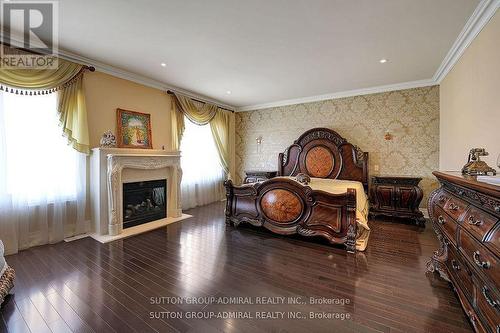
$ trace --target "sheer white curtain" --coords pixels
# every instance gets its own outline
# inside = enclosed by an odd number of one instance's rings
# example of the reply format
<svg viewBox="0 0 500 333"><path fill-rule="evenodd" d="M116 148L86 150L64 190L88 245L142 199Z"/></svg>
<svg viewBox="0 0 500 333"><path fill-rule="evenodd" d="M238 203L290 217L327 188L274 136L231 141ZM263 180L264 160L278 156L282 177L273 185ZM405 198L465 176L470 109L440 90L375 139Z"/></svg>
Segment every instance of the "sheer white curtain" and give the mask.
<svg viewBox="0 0 500 333"><path fill-rule="evenodd" d="M224 195L223 183L225 175L220 163L218 152L211 132L210 125L199 126L191 122L189 119L185 118L185 129L181 143L181 165L183 173L181 185L182 199L182 208L187 209L202 205L208 204L222 199Z"/></svg>
<svg viewBox="0 0 500 333"><path fill-rule="evenodd" d="M61 135L56 111L57 97L56 93L39 96L26 96L9 93L0 92L0 238L4 242L7 254L33 246L61 241L65 238L87 232L89 224L85 219L86 199L86 156L67 145L67 140Z"/></svg>

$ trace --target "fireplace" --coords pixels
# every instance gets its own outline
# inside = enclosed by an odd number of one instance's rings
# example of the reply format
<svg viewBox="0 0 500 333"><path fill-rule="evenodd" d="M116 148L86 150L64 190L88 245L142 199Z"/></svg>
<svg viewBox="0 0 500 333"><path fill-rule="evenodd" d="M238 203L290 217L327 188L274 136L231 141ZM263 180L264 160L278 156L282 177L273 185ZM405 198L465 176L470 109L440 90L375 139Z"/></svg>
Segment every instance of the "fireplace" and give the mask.
<svg viewBox="0 0 500 333"><path fill-rule="evenodd" d="M180 167L180 153L175 151L143 149L108 148L94 148L91 155L90 170L90 176L92 235L97 241L106 242L139 233L143 230L152 230L155 226L164 225L182 217L180 194L180 186L182 171ZM166 180L166 218L142 224L134 228L128 228L122 236L125 209L124 204L124 184L139 182L153 181L156 180Z"/></svg>
<svg viewBox="0 0 500 333"><path fill-rule="evenodd" d="M123 228L126 228L157 220L162 219L167 217L167 198L166 196L167 182L166 178L161 180L145 181L123 184Z"/></svg>

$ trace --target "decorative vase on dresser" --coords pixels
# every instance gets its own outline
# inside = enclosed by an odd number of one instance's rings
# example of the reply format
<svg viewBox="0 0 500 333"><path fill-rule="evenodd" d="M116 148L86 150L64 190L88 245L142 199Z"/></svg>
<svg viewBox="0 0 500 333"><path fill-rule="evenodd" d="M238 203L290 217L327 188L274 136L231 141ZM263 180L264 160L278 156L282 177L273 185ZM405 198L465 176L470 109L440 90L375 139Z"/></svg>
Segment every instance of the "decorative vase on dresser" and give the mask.
<svg viewBox="0 0 500 333"><path fill-rule="evenodd" d="M432 224L440 243L439 249L435 252L428 264L428 271L437 271L441 277L450 282L457 294L460 301L476 332L484 332L495 333L500 332L500 297L499 293L500 279L500 186L476 180L475 177L463 176L459 173L439 172L433 172L441 184L440 188L430 194L428 209Z"/></svg>
<svg viewBox="0 0 500 333"><path fill-rule="evenodd" d="M277 171L257 171L253 170L251 171L245 171L246 176L244 180L244 184L259 182L267 180L276 177L277 173Z"/></svg>
<svg viewBox="0 0 500 333"><path fill-rule="evenodd" d="M422 199L423 195L422 189L418 185L421 180L419 177L403 176L373 176L371 185L370 198L371 203L370 214L372 216L382 215L403 218L414 219L418 225L425 226L425 219L422 212L419 209L419 205Z"/></svg>

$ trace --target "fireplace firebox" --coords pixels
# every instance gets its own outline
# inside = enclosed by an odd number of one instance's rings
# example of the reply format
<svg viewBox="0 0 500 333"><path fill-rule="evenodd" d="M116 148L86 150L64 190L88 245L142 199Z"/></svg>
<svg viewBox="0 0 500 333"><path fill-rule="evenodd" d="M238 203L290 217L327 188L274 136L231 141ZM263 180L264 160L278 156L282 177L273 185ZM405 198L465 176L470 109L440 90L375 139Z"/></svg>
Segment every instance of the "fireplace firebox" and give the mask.
<svg viewBox="0 0 500 333"><path fill-rule="evenodd" d="M146 181L129 183L123 183L123 228L126 228L157 220L166 218L167 202L166 194L167 182L166 178L161 180Z"/></svg>

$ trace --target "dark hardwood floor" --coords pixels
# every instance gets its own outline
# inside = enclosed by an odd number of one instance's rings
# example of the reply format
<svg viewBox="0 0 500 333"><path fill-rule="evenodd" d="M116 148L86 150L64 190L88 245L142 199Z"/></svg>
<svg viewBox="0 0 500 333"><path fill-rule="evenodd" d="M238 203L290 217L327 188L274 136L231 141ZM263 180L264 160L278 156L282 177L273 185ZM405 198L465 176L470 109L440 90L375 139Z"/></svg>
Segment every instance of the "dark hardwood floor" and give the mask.
<svg viewBox="0 0 500 333"><path fill-rule="evenodd" d="M171 331L196 332L471 332L471 328L456 297L447 283L432 275L425 275L425 263L437 246L437 240L430 225L424 230L412 225L398 224L380 220L371 221L372 233L367 252L350 255L342 249L296 237L284 237L246 226L235 228L224 225L223 204L214 204L189 211L194 217L148 233L106 244L87 238L67 243L37 247L7 257L8 263L16 270L17 276L13 295L1 310L0 330L12 332L167 332ZM186 304L187 300L203 297L250 297L249 301L256 302L258 297L301 297L302 304ZM263 312L279 317L282 311L286 317L298 314L302 319L190 319L185 317L192 313L200 317L211 314L228 315L239 311L242 317L248 312L254 317ZM310 304L310 297L344 300L345 304ZM311 312L316 316L333 313L338 319L309 319ZM159 297L183 297L184 304L166 304L178 300Z"/></svg>

